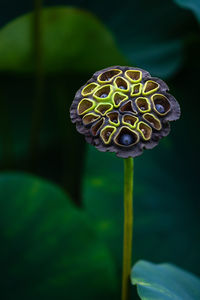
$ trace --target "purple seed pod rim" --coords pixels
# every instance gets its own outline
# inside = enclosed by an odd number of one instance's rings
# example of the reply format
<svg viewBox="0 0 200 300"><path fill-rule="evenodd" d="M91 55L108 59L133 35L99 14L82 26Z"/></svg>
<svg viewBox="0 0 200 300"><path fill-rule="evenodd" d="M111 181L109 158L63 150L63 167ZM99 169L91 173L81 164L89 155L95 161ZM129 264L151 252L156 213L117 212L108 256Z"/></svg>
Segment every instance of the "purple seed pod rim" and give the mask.
<svg viewBox="0 0 200 300"><path fill-rule="evenodd" d="M70 109L70 116L73 123L76 123L76 128L78 132L84 135L87 142L95 146L99 150L104 152L108 151L111 152L115 152L118 157L126 158L131 157L135 157L141 155L144 149L151 149L155 147L158 143L161 138L167 136L170 131L170 126L169 121L173 121L177 120L180 116L180 107L177 101L172 95L168 93L169 89L166 83L162 79L154 77L151 77L150 73L140 68L124 66L112 66L101 70L94 73L91 79L90 79L79 89L75 95L75 97ZM157 116L162 123L162 130L158 131L154 130L151 139L147 141L140 140L138 143L128 147L116 145L113 141L107 145L103 142L99 135L95 136L91 135L91 128L83 125L82 117L77 112L77 108L80 101L83 97L81 93L86 86L91 83L97 83L98 78L101 74L114 69L121 70L124 75L127 70L136 70L141 72L142 76L141 83L144 85L148 80L158 83L159 87L158 93L162 95L167 98L170 103L170 111L164 116ZM115 107L113 111L119 111ZM152 96L156 95L155 92ZM114 80L112 77L112 83Z"/></svg>

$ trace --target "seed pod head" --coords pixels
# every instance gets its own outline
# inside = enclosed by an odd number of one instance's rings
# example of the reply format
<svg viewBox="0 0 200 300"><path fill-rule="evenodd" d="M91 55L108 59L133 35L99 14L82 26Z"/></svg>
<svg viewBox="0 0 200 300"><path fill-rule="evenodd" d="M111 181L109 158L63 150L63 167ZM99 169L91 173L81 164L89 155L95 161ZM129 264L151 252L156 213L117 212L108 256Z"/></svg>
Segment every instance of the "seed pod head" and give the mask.
<svg viewBox="0 0 200 300"><path fill-rule="evenodd" d="M122 66L114 66L96 72L88 82L78 90L70 109L70 114L72 122L76 124L77 131L85 135L86 141L95 146L98 150L114 152L120 157L124 158L131 157L135 157L143 153L143 149L151 149L156 146L161 138L168 135L170 131L170 126L169 121L177 120L180 116L180 106L174 97L168 93L169 89L165 82L158 78L151 77L147 71L137 68Z"/></svg>

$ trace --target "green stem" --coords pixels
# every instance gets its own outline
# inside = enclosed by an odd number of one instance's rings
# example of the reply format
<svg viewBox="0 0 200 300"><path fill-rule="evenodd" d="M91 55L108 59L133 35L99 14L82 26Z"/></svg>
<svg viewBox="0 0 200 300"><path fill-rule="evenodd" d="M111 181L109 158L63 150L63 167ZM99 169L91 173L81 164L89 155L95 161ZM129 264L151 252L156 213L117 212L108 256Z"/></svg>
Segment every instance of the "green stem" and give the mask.
<svg viewBox="0 0 200 300"><path fill-rule="evenodd" d="M38 145L42 118L44 99L43 91L44 89L44 75L43 66L42 31L41 17L42 9L42 0L34 0L35 7L33 17L33 46L35 66L35 94L33 106L32 122L30 138L30 158L34 161L36 156L37 147Z"/></svg>
<svg viewBox="0 0 200 300"><path fill-rule="evenodd" d="M12 123L9 109L8 108L8 104L6 100L8 100L5 95L1 93L0 102L1 107L0 112L0 137L1 137L0 141L0 145L2 150L2 154L1 167L7 169L13 167L15 162L14 160L13 145L12 127L11 125Z"/></svg>
<svg viewBox="0 0 200 300"><path fill-rule="evenodd" d="M126 158L128 159L124 159L124 229L123 252L123 262L122 285L122 300L128 300L129 298L130 286L130 277L132 258L132 245L133 223L133 158Z"/></svg>

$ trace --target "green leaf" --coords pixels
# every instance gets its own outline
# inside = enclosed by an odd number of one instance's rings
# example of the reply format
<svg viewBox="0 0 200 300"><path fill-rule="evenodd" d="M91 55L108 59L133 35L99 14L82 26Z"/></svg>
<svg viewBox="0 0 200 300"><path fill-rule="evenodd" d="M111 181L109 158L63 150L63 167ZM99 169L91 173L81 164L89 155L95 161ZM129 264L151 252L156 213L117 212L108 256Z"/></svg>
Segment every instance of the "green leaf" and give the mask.
<svg viewBox="0 0 200 300"><path fill-rule="evenodd" d="M174 0L176 4L177 3L180 6L190 10L193 12L199 22L200 22L200 4L199 0Z"/></svg>
<svg viewBox="0 0 200 300"><path fill-rule="evenodd" d="M61 189L49 183L29 175L18 173L5 173L0 175L0 225L1 229L0 238L1 245L0 250L1 276L1 294L4 299L69 299L73 300L84 299L113 299L115 292L116 285L115 268L113 262L107 249L97 238L92 224L85 213L75 208Z"/></svg>
<svg viewBox="0 0 200 300"><path fill-rule="evenodd" d="M124 63L125 60L117 49L115 43L111 34L97 18L88 12L65 6L67 7L58 7L44 8L42 11L41 32L43 41L42 46L42 55L45 72L62 72L71 71L84 72L88 71L92 72L112 64ZM33 71L35 67L35 62L33 58L33 13L29 13L18 18L6 25L0 32L0 71L25 72Z"/></svg>
<svg viewBox="0 0 200 300"><path fill-rule="evenodd" d="M200 279L196 277L192 274L181 269L173 265L169 264L158 264L158 265L145 261L140 261L135 264L132 270L131 279L133 284L137 286L138 294L142 300L170 300L174 299L181 300L200 300Z"/></svg>
<svg viewBox="0 0 200 300"><path fill-rule="evenodd" d="M107 26L111 29L115 36L118 44L123 53L129 60L131 64L146 69L154 75L164 78L172 76L180 69L185 57L185 41L194 29L191 21L190 14L179 7L171 0L160 1L156 0L152 2L147 0L135 1L131 1L121 4L114 3L113 1L102 0L101 2L89 1L81 6L95 13L98 17L102 19ZM75 2L80 6L80 1Z"/></svg>

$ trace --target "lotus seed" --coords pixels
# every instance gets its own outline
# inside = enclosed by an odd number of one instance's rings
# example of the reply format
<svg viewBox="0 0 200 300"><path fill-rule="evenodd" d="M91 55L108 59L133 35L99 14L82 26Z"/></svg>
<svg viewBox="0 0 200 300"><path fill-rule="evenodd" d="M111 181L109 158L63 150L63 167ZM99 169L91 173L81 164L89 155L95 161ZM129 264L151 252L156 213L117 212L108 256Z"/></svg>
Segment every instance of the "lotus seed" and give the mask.
<svg viewBox="0 0 200 300"><path fill-rule="evenodd" d="M120 144L127 146L133 143L133 139L132 135L131 135L127 133L122 135L121 134L120 141L119 140Z"/></svg>
<svg viewBox="0 0 200 300"><path fill-rule="evenodd" d="M104 93L99 97L104 98L106 98L108 95L105 93Z"/></svg>
<svg viewBox="0 0 200 300"><path fill-rule="evenodd" d="M164 113L165 111L165 110L164 106L160 104L156 104L155 106L157 111L160 113Z"/></svg>

